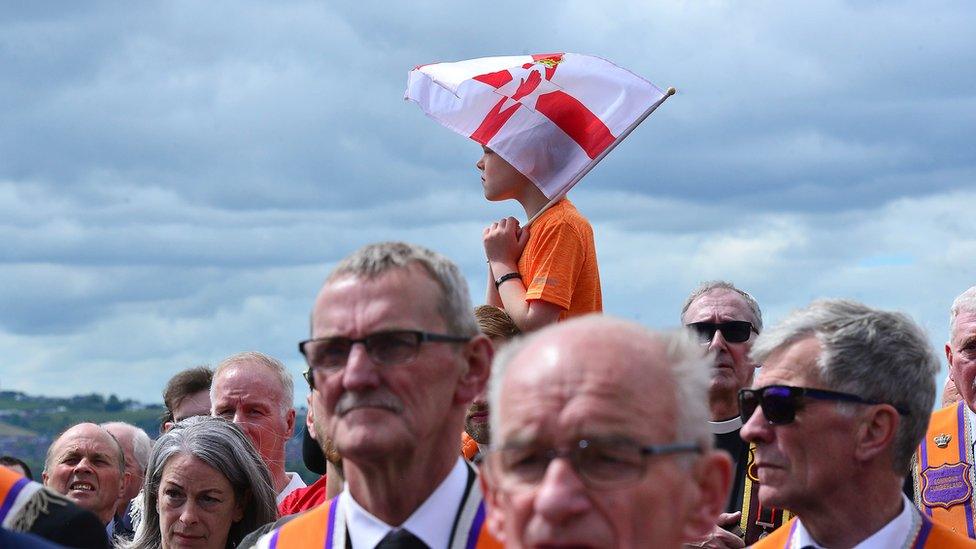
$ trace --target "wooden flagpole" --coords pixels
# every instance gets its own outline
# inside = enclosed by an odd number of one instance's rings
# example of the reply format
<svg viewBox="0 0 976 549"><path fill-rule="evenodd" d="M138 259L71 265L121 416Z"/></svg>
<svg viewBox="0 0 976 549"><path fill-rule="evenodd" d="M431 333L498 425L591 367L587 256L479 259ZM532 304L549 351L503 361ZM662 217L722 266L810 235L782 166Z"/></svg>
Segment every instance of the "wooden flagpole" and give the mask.
<svg viewBox="0 0 976 549"><path fill-rule="evenodd" d="M677 92L674 87L669 87L666 91L663 97L650 106L642 115L629 126L602 152L582 169L571 181L564 190L554 197L541 209L530 218L527 221L521 228L527 228L544 212L564 197L571 188L577 183L611 151L666 100Z"/></svg>

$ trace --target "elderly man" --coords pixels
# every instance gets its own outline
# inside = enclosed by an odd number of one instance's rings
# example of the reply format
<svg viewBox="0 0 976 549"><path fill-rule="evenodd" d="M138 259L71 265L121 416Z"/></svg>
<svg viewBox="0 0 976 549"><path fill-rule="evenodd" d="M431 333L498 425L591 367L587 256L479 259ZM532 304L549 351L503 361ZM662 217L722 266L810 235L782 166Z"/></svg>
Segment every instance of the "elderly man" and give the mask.
<svg viewBox="0 0 976 549"><path fill-rule="evenodd" d="M950 377L962 398L959 402L933 413L927 432L919 447L913 466L916 504L923 508L934 521L945 524L958 533L974 538L974 511L976 504L974 490L973 429L976 424L976 315L976 285L957 296L950 309L950 338L945 347Z"/></svg>
<svg viewBox="0 0 976 549"><path fill-rule="evenodd" d="M211 387L212 415L232 421L242 428L260 454L269 471L279 504L292 491L306 486L297 473L285 471L285 445L293 433L296 415L293 405L293 383L291 375L280 361L258 352L243 352L224 359L215 370Z"/></svg>
<svg viewBox="0 0 976 549"><path fill-rule="evenodd" d="M701 547L735 548L750 544L782 524L790 516L783 509L764 507L753 496L756 492L755 481L747 473L751 460L750 448L740 437L741 422L737 401L739 389L750 387L757 364L751 361L748 355L755 338L762 329L762 315L758 303L750 294L725 281L711 281L703 283L690 294L683 305L681 316L682 323L696 334L702 346L707 348L714 358L708 393L710 425L717 447L729 452L734 462L734 480L725 513L720 516L717 527L703 540L699 540Z"/></svg>
<svg viewBox="0 0 976 549"><path fill-rule="evenodd" d="M65 496L80 507L94 513L105 527L110 536L114 529L113 517L118 500L123 497L129 476L126 470L123 451L117 440L105 429L93 423L81 423L66 430L48 449L42 477L45 486Z"/></svg>
<svg viewBox="0 0 976 549"><path fill-rule="evenodd" d="M459 456L458 447L467 405L482 391L488 375L492 350L490 340L478 332L463 275L451 261L429 250L402 242L369 245L343 260L328 277L314 304L310 339L299 344L308 363L316 425L324 420L324 435L333 440L342 457L346 483L341 494L260 539L259 546L288 547L428 547L436 549L451 547L496 547L482 526L482 498L474 469Z"/></svg>
<svg viewBox="0 0 976 549"><path fill-rule="evenodd" d="M751 354L763 364L753 389L740 391L744 439L756 445L754 472L760 483L758 496L763 505L789 508L797 517L754 546L758 548L806 547L857 548L929 547L946 548L976 546L973 542L933 522L902 493L903 481L914 451L923 436L935 397L935 376L940 366L921 329L904 314L879 311L851 301L822 300L794 313L758 338Z"/></svg>
<svg viewBox="0 0 976 549"><path fill-rule="evenodd" d="M148 435L143 429L124 422L108 422L100 425L117 440L123 451L125 466L128 478L124 493L117 503L114 518L114 528L115 534L131 538L134 530L129 513L130 509L130 503L141 490L152 447L152 442Z"/></svg>
<svg viewBox="0 0 976 549"><path fill-rule="evenodd" d="M508 547L672 548L709 531L724 505L731 478L731 463L726 453L714 451L706 422L705 396L709 363L687 333L654 333L629 322L591 315L546 328L504 349L495 361L490 393L494 443L486 461L485 476L489 504L488 521L493 533Z"/></svg>
<svg viewBox="0 0 976 549"><path fill-rule="evenodd" d="M94 514L79 507L61 495L23 476L11 468L0 465L0 524L5 529L16 532L26 532L66 546L93 549L109 548L109 543L105 528ZM0 547L7 547L4 543L0 543Z"/></svg>

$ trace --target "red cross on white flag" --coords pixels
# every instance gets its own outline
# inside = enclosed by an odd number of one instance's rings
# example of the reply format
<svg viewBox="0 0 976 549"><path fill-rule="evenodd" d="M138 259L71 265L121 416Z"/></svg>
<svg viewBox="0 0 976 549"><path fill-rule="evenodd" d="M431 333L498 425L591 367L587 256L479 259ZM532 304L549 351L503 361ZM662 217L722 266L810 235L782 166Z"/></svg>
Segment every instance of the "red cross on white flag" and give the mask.
<svg viewBox="0 0 976 549"><path fill-rule="evenodd" d="M559 199L617 144L674 91L666 92L644 79L601 58L573 53L480 58L458 62L422 65L409 72L405 98L418 103L425 113L447 127L492 149L530 179L550 199Z"/></svg>

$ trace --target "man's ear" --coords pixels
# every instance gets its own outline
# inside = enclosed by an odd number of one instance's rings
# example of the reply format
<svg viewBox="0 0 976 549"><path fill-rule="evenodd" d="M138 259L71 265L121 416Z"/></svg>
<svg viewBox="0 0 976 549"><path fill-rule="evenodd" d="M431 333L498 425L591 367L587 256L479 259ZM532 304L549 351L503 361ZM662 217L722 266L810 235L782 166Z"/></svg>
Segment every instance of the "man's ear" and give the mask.
<svg viewBox="0 0 976 549"><path fill-rule="evenodd" d="M875 406L872 411L866 413L864 420L857 429L854 451L855 458L862 462L872 461L880 454L888 451L894 442L900 422L899 414L892 405Z"/></svg>
<svg viewBox="0 0 976 549"><path fill-rule="evenodd" d="M162 429L162 433L167 433L176 424L172 421L167 421L163 423Z"/></svg>
<svg viewBox="0 0 976 549"><path fill-rule="evenodd" d="M46 471L42 471L41 477L42 481L42 485L47 486L48 486L48 482L49 476L47 472Z"/></svg>
<svg viewBox="0 0 976 549"><path fill-rule="evenodd" d="M953 355L951 346L948 341L945 345L945 353L946 355L949 373L949 378L954 380L953 378L952 365L953 359Z"/></svg>
<svg viewBox="0 0 976 549"><path fill-rule="evenodd" d="M501 507L500 496L497 490L493 486L489 469L484 463L480 469L481 474L478 477L486 506L486 510L485 521L492 536L504 546L505 542L504 535L504 513Z"/></svg>
<svg viewBox="0 0 976 549"><path fill-rule="evenodd" d="M130 472L124 472L121 484L120 482L119 492L116 499L118 500L123 498L129 484L134 481Z"/></svg>
<svg viewBox="0 0 976 549"><path fill-rule="evenodd" d="M463 354L467 367L466 371L462 372L455 395L455 400L465 404L472 402L484 389L490 376L491 364L494 353L493 345L487 336L480 334L470 340L465 346Z"/></svg>
<svg viewBox="0 0 976 549"><path fill-rule="evenodd" d="M286 415L287 430L286 439L290 439L293 435L295 426L296 418L296 411L294 407L290 407Z"/></svg>
<svg viewBox="0 0 976 549"><path fill-rule="evenodd" d="M713 529L720 514L725 508L729 495L733 478L732 463L728 454L723 451L709 450L695 464L692 478L697 483L699 498L697 505L693 501L690 506L688 518L685 524L684 539L689 540L700 539L708 535Z"/></svg>

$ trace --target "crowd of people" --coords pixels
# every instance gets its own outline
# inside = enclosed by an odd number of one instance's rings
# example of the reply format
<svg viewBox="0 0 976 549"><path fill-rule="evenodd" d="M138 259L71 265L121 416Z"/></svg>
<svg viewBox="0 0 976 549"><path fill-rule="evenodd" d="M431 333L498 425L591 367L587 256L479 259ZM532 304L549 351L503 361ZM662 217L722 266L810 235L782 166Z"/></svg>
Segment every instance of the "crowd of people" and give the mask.
<svg viewBox="0 0 976 549"><path fill-rule="evenodd" d="M529 229L508 218L492 225L483 234L489 272L487 304L474 308L459 267L439 253L403 241L371 244L347 256L330 272L312 306L310 338L297 345L305 359L308 409L305 426L296 426L294 379L279 360L258 352L238 352L211 369L201 366L176 373L161 393L167 410L156 441L133 425L81 423L67 429L50 445L38 483L26 465L12 456L0 461L0 547L240 548L561 548L792 547L803 548L976 547L973 434L976 423L976 285L952 301L946 355L959 400L933 413L939 362L920 327L910 317L846 300L817 300L767 329L754 296L726 281L707 282L692 290L677 317L684 328L662 332L604 314L589 224L564 200ZM520 200L532 216L544 208L528 181L486 148L481 162L488 198ZM310 486L285 468L285 445L297 428L303 430L305 462L321 478Z"/></svg>

